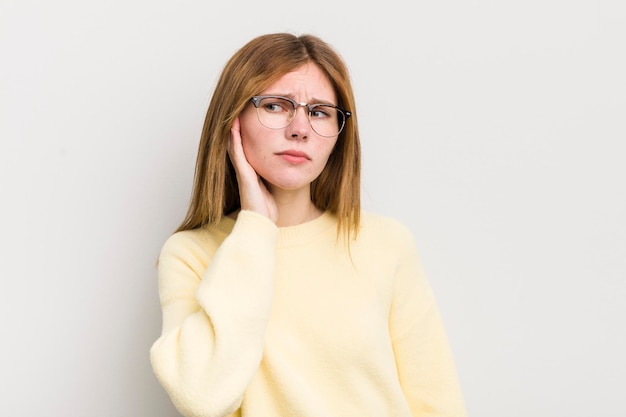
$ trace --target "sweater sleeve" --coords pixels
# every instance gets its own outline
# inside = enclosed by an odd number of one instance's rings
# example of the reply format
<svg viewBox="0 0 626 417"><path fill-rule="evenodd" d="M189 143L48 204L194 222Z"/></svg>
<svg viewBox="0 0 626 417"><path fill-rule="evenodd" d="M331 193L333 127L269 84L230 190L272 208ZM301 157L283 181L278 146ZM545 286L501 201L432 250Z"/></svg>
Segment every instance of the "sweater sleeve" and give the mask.
<svg viewBox="0 0 626 417"><path fill-rule="evenodd" d="M432 289L424 276L414 242L408 231L405 231L397 273L390 316L390 332L401 385L414 417L466 417L466 412L452 354Z"/></svg>
<svg viewBox="0 0 626 417"><path fill-rule="evenodd" d="M240 406L244 392L255 374L262 358L265 329L269 318L273 293L275 252L278 229L271 221L255 213L241 211L232 232L221 244L207 267L208 256L199 243L184 233L175 234L166 241L159 258L159 292L163 316L162 334L149 351L154 373L179 411L186 417L221 417L233 412Z"/></svg>

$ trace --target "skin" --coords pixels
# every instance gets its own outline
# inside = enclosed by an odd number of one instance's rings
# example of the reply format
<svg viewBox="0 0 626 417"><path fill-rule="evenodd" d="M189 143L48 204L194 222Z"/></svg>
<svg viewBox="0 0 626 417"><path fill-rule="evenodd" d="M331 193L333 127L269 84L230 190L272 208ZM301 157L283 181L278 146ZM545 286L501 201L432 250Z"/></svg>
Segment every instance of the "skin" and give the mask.
<svg viewBox="0 0 626 417"><path fill-rule="evenodd" d="M322 172L339 136L329 138L320 136L314 132L309 124L307 110L303 107L298 108L293 122L286 128L277 130L264 127L258 120L255 107L250 103L234 122L228 152L235 169L239 186L242 209L254 211L267 217L280 227L297 225L314 219L322 212L312 204L310 196L310 185ZM300 103L316 103L323 102L337 104L332 84L317 65L309 63L292 72L288 73L260 94L265 95L278 95L290 97Z"/></svg>

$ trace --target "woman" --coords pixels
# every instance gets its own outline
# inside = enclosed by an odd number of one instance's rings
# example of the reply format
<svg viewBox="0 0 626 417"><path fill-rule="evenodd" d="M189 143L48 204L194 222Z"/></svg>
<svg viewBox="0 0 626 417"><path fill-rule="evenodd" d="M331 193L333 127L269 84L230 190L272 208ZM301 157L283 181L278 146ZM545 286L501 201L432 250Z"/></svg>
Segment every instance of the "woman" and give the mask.
<svg viewBox="0 0 626 417"><path fill-rule="evenodd" d="M421 270L413 239L405 227L393 220L360 211L360 150L354 99L347 68L338 54L318 37L271 34L255 38L235 53L223 70L209 106L199 148L192 201L184 222L163 246L159 261L159 290L163 313L163 332L150 351L155 374L180 412L186 416L300 416L304 417L345 416L465 416L453 361L433 295Z"/></svg>

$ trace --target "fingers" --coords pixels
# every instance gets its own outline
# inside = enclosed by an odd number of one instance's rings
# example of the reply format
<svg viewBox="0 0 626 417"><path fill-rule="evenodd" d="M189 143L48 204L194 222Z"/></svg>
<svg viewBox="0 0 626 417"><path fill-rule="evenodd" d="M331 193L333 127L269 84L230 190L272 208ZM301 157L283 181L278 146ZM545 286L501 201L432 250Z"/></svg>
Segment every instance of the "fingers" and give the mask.
<svg viewBox="0 0 626 417"><path fill-rule="evenodd" d="M236 118L231 129L231 139L229 142L227 151L235 169L238 182L241 208L247 210L251 210L262 214L276 222L277 218L277 212L273 198L264 185L257 173L247 160L243 147L240 129L240 123L238 118Z"/></svg>
<svg viewBox="0 0 626 417"><path fill-rule="evenodd" d="M242 156L245 160L245 156L243 152L243 148L241 140L239 118L237 117L234 121L231 130L231 138L228 144L227 152L236 169L241 162Z"/></svg>
<svg viewBox="0 0 626 417"><path fill-rule="evenodd" d="M242 143L242 140L240 132L240 126L239 119L236 118L231 129L231 139L229 142L227 150L230 158L235 168L236 174L240 182L251 181L258 181L258 176L246 158Z"/></svg>

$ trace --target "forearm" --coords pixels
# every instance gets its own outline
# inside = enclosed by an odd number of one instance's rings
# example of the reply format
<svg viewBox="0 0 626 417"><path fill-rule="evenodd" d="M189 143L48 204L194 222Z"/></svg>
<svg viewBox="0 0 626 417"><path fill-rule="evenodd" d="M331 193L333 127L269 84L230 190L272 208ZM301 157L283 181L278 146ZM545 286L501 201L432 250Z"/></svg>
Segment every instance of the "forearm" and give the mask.
<svg viewBox="0 0 626 417"><path fill-rule="evenodd" d="M419 255L412 240L407 237L402 249L396 274L394 295L390 318L390 333L398 370L398 377L414 417L465 417L466 413L453 358L443 323L432 288L426 278L419 260Z"/></svg>
<svg viewBox="0 0 626 417"><path fill-rule="evenodd" d="M232 233L222 244L207 268L196 281L196 286L184 283L190 279L180 274L191 261L174 256L174 260L165 255L159 271L164 320L163 334L151 348L151 359L155 373L181 413L187 416L223 416L235 410L239 405L244 392L256 371L262 357L265 329L271 308L274 268L274 249L277 232L274 225L258 215L242 212Z"/></svg>
<svg viewBox="0 0 626 417"><path fill-rule="evenodd" d="M396 335L393 340L394 352L397 364L400 382L414 417L466 417L466 412L453 357L442 321L436 305L433 303L415 322L400 335Z"/></svg>

